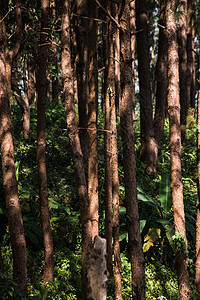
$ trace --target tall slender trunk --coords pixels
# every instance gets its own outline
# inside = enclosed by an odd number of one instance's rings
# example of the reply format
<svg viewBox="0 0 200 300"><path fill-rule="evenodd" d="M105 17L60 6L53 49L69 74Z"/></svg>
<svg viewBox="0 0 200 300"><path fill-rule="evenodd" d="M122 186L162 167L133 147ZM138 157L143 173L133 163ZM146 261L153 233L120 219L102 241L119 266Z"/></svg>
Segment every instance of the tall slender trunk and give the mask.
<svg viewBox="0 0 200 300"><path fill-rule="evenodd" d="M9 54L12 59L17 53L19 49L20 43L21 12L18 1L15 1L15 7L17 24L17 28L19 40L14 45L11 51L8 54L6 31L4 20L6 6L4 0L0 4L0 47L1 51L0 56L0 74L1 72L0 81L0 130L1 152L3 175L3 183L4 187L9 228L13 257L13 279L20 287L21 291L25 292L27 284L27 265L26 244L24 232L23 222L18 193L18 184L16 178L14 156L14 151L11 127L11 117L9 93L9 88L6 71L6 56Z"/></svg>
<svg viewBox="0 0 200 300"><path fill-rule="evenodd" d="M198 92L197 111L197 166L198 170L197 185L197 192L198 190L197 199L197 205L196 203L197 210L196 229L196 261L195 265L196 269L195 280L197 290L199 295L198 294L198 299L200 299L200 81L199 82ZM199 68L198 72L199 80L200 80L200 54L199 56Z"/></svg>
<svg viewBox="0 0 200 300"><path fill-rule="evenodd" d="M186 130L186 122L188 106L187 105L187 80L186 82L187 76L187 47L186 49L187 43L187 0L183 0L180 2L179 11L179 18L177 26L177 39L179 47L179 72L180 94L181 114L182 136L182 140L185 136Z"/></svg>
<svg viewBox="0 0 200 300"><path fill-rule="evenodd" d="M160 3L160 10L159 25L160 23L159 31L158 52L158 56L156 68L156 78L157 82L156 97L156 102L154 122L154 131L156 143L156 147L157 147L156 153L158 153L158 145L160 141L163 132L164 126L165 115L165 111L167 103L167 83L168 85L167 76L167 34L165 26L165 10L166 0L161 0Z"/></svg>
<svg viewBox="0 0 200 300"><path fill-rule="evenodd" d="M88 289L87 270L87 263L88 255L90 251L92 243L92 228L90 214L90 207L88 194L87 189L87 185L84 167L83 158L79 136L77 126L76 112L75 107L73 95L73 79L71 64L70 36L70 12L69 1L65 0L63 5L62 26L62 34L61 38L62 46L62 73L64 85L63 90L63 94L65 106L66 115L68 131L70 143L73 159L74 167L76 178L81 211L82 233L82 299L86 300L89 293Z"/></svg>
<svg viewBox="0 0 200 300"><path fill-rule="evenodd" d="M138 70L140 93L139 91L140 101L140 108L141 130L141 158L145 165L147 172L155 177L156 171L156 157L157 155L155 151L156 145L154 137L153 118L153 111L151 90L150 79L150 72L149 51L148 36L147 15L146 0L136 0L136 23L137 33L136 37L137 41Z"/></svg>
<svg viewBox="0 0 200 300"><path fill-rule="evenodd" d="M187 245L185 222L185 218L183 198L183 188L181 172L181 139L180 116L180 105L179 82L179 67L178 48L176 32L176 25L174 13L175 9L175 0L168 0L166 7L166 26L168 34L168 81L169 79L168 88L168 108L170 131L170 150L171 172L171 184L173 205L174 217L175 233L179 233L184 239L185 244ZM177 253L176 258L178 278L179 292L179 299L190 299L190 292L189 277L187 269L187 257L182 248L180 253L177 248Z"/></svg>
<svg viewBox="0 0 200 300"><path fill-rule="evenodd" d="M76 69L77 71L78 97L79 122L79 129L80 127L79 133L81 144L84 161L85 169L87 173L88 157L88 135L87 131L88 121L88 19L83 17L88 17L88 0L76 0L76 27L75 25L77 44L77 49L78 57Z"/></svg>
<svg viewBox="0 0 200 300"><path fill-rule="evenodd" d="M187 81L186 79L187 87L187 107L190 108L190 107L195 108L195 63L194 50L193 52L194 46L194 23L193 18L192 16L195 10L194 0L188 0L188 4L187 23L187 69Z"/></svg>
<svg viewBox="0 0 200 300"><path fill-rule="evenodd" d="M53 279L54 265L53 246L53 242L51 229L50 222L50 218L48 202L48 190L47 183L46 162L45 151L46 151L45 128L46 124L45 119L45 113L46 97L47 83L46 72L48 52L47 39L48 41L48 29L49 7L49 0L41 0L41 30L40 37L39 60L38 85L37 118L37 155L38 177L39 189L40 211L40 215L43 235L43 239L45 255L45 261L43 277L44 281L47 282Z"/></svg>
<svg viewBox="0 0 200 300"><path fill-rule="evenodd" d="M122 28L121 33L121 87L122 95L120 111L121 131L123 150L124 171L125 185L125 195L126 215L128 234L128 244L130 256L132 279L132 290L134 299L145 299L144 276L144 260L142 248L142 242L140 232L139 219L138 202L137 197L136 174L135 151L135 135L133 121L133 99L134 95L132 77L132 67L130 37L130 17L129 0L126 0L120 23Z"/></svg>
<svg viewBox="0 0 200 300"><path fill-rule="evenodd" d="M32 54L29 54L27 62L28 78L28 97L29 105L32 105L34 102L36 97L35 92L36 83L35 82L35 74L34 59Z"/></svg>
<svg viewBox="0 0 200 300"><path fill-rule="evenodd" d="M107 265L109 273L109 277L113 277L113 258L112 253L113 255L112 238L112 225L113 227L112 220L112 176L111 165L112 161L111 152L112 151L111 146L111 109L110 104L112 96L115 102L114 83L114 69L113 58L112 35L112 24L108 20L108 25L107 32L108 36L107 53L108 64L106 66L105 75L108 75L105 79L106 86L104 87L106 92L105 97L105 123L104 146L104 154L105 176L105 235L107 243ZM107 3L107 10L111 13L111 3Z"/></svg>
<svg viewBox="0 0 200 300"><path fill-rule="evenodd" d="M115 79L114 83L115 91L115 99L111 96L111 130L112 134L111 136L112 158L112 163L111 167L112 177L112 184L113 218L113 242L114 264L115 291L115 300L122 300L121 272L122 270L120 252L120 248L119 235L120 231L119 220L119 186L118 163L118 158L117 137L116 114L116 107L119 113L121 98L120 75L120 45L119 30L114 24L113 29L113 34L114 62L114 69ZM119 8L117 4L113 3L112 6L113 15L118 23L118 18Z"/></svg>
<svg viewBox="0 0 200 300"><path fill-rule="evenodd" d="M88 110L88 165L88 194L90 202L90 210L92 225L92 232L93 240L98 233L98 221L99 217L98 212L99 208L98 195L98 161L97 138L97 121L98 99L98 73L97 50L97 34L98 36L97 27L97 22L92 19L97 18L97 7L95 2L91 1L89 4L90 17L89 26L89 87Z"/></svg>

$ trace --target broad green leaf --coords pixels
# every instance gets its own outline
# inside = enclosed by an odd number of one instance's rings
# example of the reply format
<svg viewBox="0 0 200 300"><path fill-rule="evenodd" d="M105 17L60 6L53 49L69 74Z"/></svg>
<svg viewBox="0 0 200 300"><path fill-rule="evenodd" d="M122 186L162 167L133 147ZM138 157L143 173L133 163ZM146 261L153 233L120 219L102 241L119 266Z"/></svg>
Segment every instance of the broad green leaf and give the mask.
<svg viewBox="0 0 200 300"><path fill-rule="evenodd" d="M158 208L158 204L152 199L145 194L141 187L137 185L137 193L138 201L140 201L144 202L148 205L152 207L157 209Z"/></svg>
<svg viewBox="0 0 200 300"><path fill-rule="evenodd" d="M138 221L140 222L140 234L142 232L146 224L146 220L142 220Z"/></svg>
<svg viewBox="0 0 200 300"><path fill-rule="evenodd" d="M121 241L126 238L126 240L128 236L128 232L123 232L120 234L119 241Z"/></svg>
<svg viewBox="0 0 200 300"><path fill-rule="evenodd" d="M159 239L161 232L162 231L158 228L150 228L148 232L148 236L146 237L144 241L145 241L144 245L143 246L143 252L147 252L152 245L153 247L154 242L155 242Z"/></svg>
<svg viewBox="0 0 200 300"><path fill-rule="evenodd" d="M161 205L165 212L165 213L169 211L172 207L172 195L170 185L170 176L167 172L166 174L163 174L160 182L159 193L160 197L160 201Z"/></svg>

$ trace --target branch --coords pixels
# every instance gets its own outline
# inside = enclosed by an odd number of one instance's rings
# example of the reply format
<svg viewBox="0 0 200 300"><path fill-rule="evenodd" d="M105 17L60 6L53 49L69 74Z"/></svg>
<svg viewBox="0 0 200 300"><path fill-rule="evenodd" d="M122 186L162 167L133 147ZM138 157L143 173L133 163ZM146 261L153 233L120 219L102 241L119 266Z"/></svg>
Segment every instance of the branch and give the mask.
<svg viewBox="0 0 200 300"><path fill-rule="evenodd" d="M111 15L110 14L101 4L98 0L94 0L98 6L102 9L105 14L114 22L118 29L121 29L121 27L117 21L116 22L115 18L111 17L113 16Z"/></svg>
<svg viewBox="0 0 200 300"><path fill-rule="evenodd" d="M19 50L22 38L22 21L21 10L20 5L18 0L14 0L15 6L16 25L15 40L15 42L13 47L11 51L9 51L9 55L11 60L16 56Z"/></svg>

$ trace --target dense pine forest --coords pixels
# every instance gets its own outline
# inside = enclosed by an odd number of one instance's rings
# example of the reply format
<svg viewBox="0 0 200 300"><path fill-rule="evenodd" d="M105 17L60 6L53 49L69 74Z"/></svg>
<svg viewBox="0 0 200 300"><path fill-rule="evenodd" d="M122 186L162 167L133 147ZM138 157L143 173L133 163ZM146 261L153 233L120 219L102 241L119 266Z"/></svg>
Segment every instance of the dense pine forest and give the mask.
<svg viewBox="0 0 200 300"><path fill-rule="evenodd" d="M1 150L0 187L0 299L68 299L87 300L200 299L200 61L199 16L200 2L195 0L63 0L0 0L0 136Z"/></svg>

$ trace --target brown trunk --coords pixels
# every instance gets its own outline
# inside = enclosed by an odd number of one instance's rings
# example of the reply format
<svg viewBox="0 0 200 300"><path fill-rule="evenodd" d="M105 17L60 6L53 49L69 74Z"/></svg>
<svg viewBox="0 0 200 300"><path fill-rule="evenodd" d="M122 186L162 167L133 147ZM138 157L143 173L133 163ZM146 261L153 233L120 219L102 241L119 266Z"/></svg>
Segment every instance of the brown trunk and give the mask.
<svg viewBox="0 0 200 300"><path fill-rule="evenodd" d="M168 109L170 128L170 144L171 176L171 184L173 205L174 215L175 233L178 233L184 237L184 241L187 246L187 242L185 224L185 219L183 197L183 188L181 172L181 139L180 116L180 105L179 82L179 68L178 47L176 33L176 24L174 15L175 5L175 0L168 0L166 7L166 26L168 34L168 78L169 82L168 87ZM187 269L187 256L183 250L179 253L177 248L177 255L176 257L179 289L179 299L189 299L190 295L189 275Z"/></svg>
<svg viewBox="0 0 200 300"><path fill-rule="evenodd" d="M159 26L160 24L159 31L158 54L157 64L156 69L157 84L156 95L156 102L154 122L154 131L156 143L157 150L156 151L156 156L157 158L158 149L158 145L160 141L163 132L164 126L165 115L165 111L167 103L167 34L165 26L165 10L166 0L161 0L160 3L160 11Z"/></svg>
<svg viewBox="0 0 200 300"><path fill-rule="evenodd" d="M55 26L53 26L52 29L54 31L53 38L52 50L51 57L50 56L51 63L54 68L54 75L52 78L52 100L56 102L58 102L58 94L59 90L58 89L58 53L56 43L56 35ZM56 12L56 1L54 0L50 0L51 16L53 21L57 19Z"/></svg>
<svg viewBox="0 0 200 300"><path fill-rule="evenodd" d="M29 105L32 105L35 101L35 96L36 98L35 91L35 84L36 86L35 79L35 74L34 59L32 55L30 54L27 61L28 78L28 97Z"/></svg>
<svg viewBox="0 0 200 300"><path fill-rule="evenodd" d="M102 39L103 43L102 56L103 66L102 85L102 110L105 115L105 105L107 89L108 70L108 28L107 19L105 15L103 15L103 19L104 21L102 24ZM107 7L107 0L104 0L103 3L104 7Z"/></svg>
<svg viewBox="0 0 200 300"><path fill-rule="evenodd" d="M136 23L137 33L136 37L137 41L138 70L140 93L139 91L140 99L140 108L141 130L141 158L145 165L147 171L150 175L155 176L156 172L156 155L155 151L156 145L154 137L153 118L152 97L151 93L150 76L149 48L148 39L147 15L146 0L136 0Z"/></svg>
<svg viewBox="0 0 200 300"><path fill-rule="evenodd" d="M119 30L115 25L113 29L114 32L113 36L114 56L115 59L113 63L114 64L115 80L115 99L112 95L111 99L111 129L110 127L112 133L111 137L112 163L111 167L112 179L112 190L113 212L113 241L114 263L114 267L115 289L115 300L122 300L121 274L122 268L121 264L120 249L119 234L120 230L119 225L119 187L118 164L118 159L117 138L116 115L116 105L119 110L120 88L120 64L119 66L120 58ZM118 23L118 8L117 4L113 4L113 14ZM113 86L114 89L114 83Z"/></svg>
<svg viewBox="0 0 200 300"><path fill-rule="evenodd" d="M105 66L108 68L105 72L105 76L107 73L107 78L105 78L105 82L108 86L103 86L106 92L105 97L105 124L104 147L104 154L105 176L105 235L107 243L107 265L109 274L109 278L113 276L113 260L112 256L113 252L112 243L112 188L112 180L111 161L112 157L111 156L111 108L110 106L111 98L113 98L115 102L114 83L114 71L113 52L112 37L111 32L112 28L112 24L108 20L108 42L107 47L108 45L107 54L108 64ZM107 3L107 11L111 13L111 3Z"/></svg>
<svg viewBox="0 0 200 300"><path fill-rule="evenodd" d="M135 62L135 44L136 40L135 36L136 30L136 18L135 13L136 15L135 6L135 1L133 0L133 1L131 0L130 3L130 23L131 41L131 48L132 66L132 70L133 76L132 74L133 87L135 87L135 78L134 74ZM135 96L133 100L134 102L134 107L135 105Z"/></svg>
<svg viewBox="0 0 200 300"><path fill-rule="evenodd" d="M197 210L196 229L196 261L195 265L196 269L195 281L197 290L199 295L198 294L198 299L200 299L200 80L199 82L198 93L197 112L197 166L198 170L197 187L198 194L197 195L197 205L196 203ZM198 69L199 81L200 79L200 54L199 56L199 71Z"/></svg>
<svg viewBox="0 0 200 300"><path fill-rule="evenodd" d="M64 85L63 93L69 137L73 158L74 167L76 178L77 185L78 189L78 195L80 203L81 211L82 233L82 299L86 299L90 292L88 289L87 272L87 260L90 249L92 242L92 228L91 223L90 210L89 199L87 191L87 185L84 167L83 158L77 127L77 123L75 106L73 96L73 86L71 62L70 37L70 12L69 1L65 0L63 5L62 26L62 35L61 39L62 43L62 73Z"/></svg>
<svg viewBox="0 0 200 300"><path fill-rule="evenodd" d="M48 201L47 175L46 172L46 160L45 153L46 149L45 130L45 111L46 97L47 83L46 72L48 52L48 47L47 43L48 37L48 29L49 7L49 0L41 0L41 30L40 37L39 60L38 85L37 118L37 156L38 176L39 188L40 210L40 215L43 235L43 239L45 255L45 261L43 278L46 283L53 279L54 266L53 247L53 242L50 223L50 219Z"/></svg>
<svg viewBox="0 0 200 300"><path fill-rule="evenodd" d="M3 175L3 180L8 218L9 230L11 239L11 243L13 255L13 280L19 285L21 290L25 291L27 283L27 267L26 244L24 233L23 222L20 205L18 194L18 184L16 178L14 156L14 152L11 128L11 117L10 106L9 91L6 70L6 59L5 57L8 53L6 34L6 29L4 21L5 11L4 1L0 2L0 46L1 50L0 61L0 74L1 72L0 81L0 130L1 152ZM21 13L18 1L15 1L15 5L17 25L16 35L18 31L21 21ZM13 49L9 53L12 59L16 55L19 49L20 39L14 45Z"/></svg>
<svg viewBox="0 0 200 300"><path fill-rule="evenodd" d="M121 131L123 150L124 171L125 185L125 196L126 214L128 234L128 244L130 256L132 279L132 285L133 299L145 299L144 276L144 260L142 248L142 242L140 233L139 218L137 195L136 176L135 150L135 135L133 123L133 100L134 94L132 76L132 67L130 37L130 19L129 0L126 0L120 24L122 26L121 37L121 85L122 97L120 109Z"/></svg>
<svg viewBox="0 0 200 300"><path fill-rule="evenodd" d="M88 23L89 25L88 19L82 17L82 16L87 17L88 15L88 0L76 0L76 24L75 31L76 29L77 50L78 56L77 65L76 69L77 69L78 98L79 122L79 129L80 127L79 133L84 161L85 168L87 173L88 157L88 136L87 132L88 120L88 65Z"/></svg>
<svg viewBox="0 0 200 300"><path fill-rule="evenodd" d="M89 24L89 87L88 110L88 165L88 194L90 202L90 210L92 225L92 234L93 240L98 233L98 223L99 217L98 212L99 208L98 195L98 164L97 141L97 120L98 98L98 74L97 51L97 34L98 36L97 27L97 22L92 20L97 18L97 7L95 1L90 1L89 4L90 19Z"/></svg>
<svg viewBox="0 0 200 300"><path fill-rule="evenodd" d="M194 50L193 52L194 46L194 23L192 15L194 14L195 9L194 0L188 0L188 10L187 19L188 17L187 24L187 30L188 28L187 37L187 81L186 79L187 87L187 105L188 109L190 107L195 108L195 63Z"/></svg>
<svg viewBox="0 0 200 300"><path fill-rule="evenodd" d="M179 73L180 93L181 115L182 134L182 138L186 137L185 136L186 130L186 122L188 106L187 105L187 80L186 82L187 76L187 51L186 47L187 43L187 0L183 0L180 2L179 11L179 18L177 26L177 39L179 47Z"/></svg>
<svg viewBox="0 0 200 300"><path fill-rule="evenodd" d="M26 140L29 136L30 126L30 109L28 100L27 96L26 85L26 81L25 74L23 74L24 88L24 97L22 96L20 88L18 87L18 83L19 79L17 75L18 73L18 68L17 63L18 65L16 58L13 62L13 68L11 82L13 93L22 111L23 115L23 125L24 137ZM25 65L24 68L25 70ZM23 73L25 72L24 70Z"/></svg>

